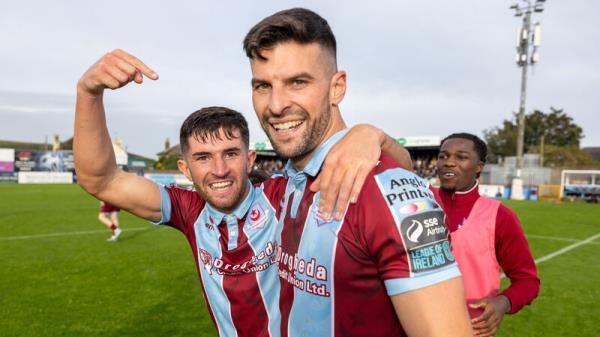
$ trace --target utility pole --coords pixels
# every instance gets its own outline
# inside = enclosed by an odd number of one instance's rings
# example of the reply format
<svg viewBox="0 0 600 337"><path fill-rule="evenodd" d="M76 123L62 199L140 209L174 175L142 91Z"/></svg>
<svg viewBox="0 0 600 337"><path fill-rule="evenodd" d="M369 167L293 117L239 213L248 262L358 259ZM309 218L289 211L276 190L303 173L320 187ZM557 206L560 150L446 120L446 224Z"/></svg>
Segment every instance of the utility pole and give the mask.
<svg viewBox="0 0 600 337"><path fill-rule="evenodd" d="M528 65L533 65L539 61L539 55L536 49L540 46L541 38L541 28L539 23L535 23L532 31L531 17L534 12L539 13L543 12L543 6L546 0L537 0L532 4L532 0L520 0L524 3L520 6L516 3L509 7L515 11L515 17L523 17L522 27L518 30L516 46L517 50L516 62L521 69L521 79L520 102L517 117L518 129L517 127L516 172L515 177L512 182L511 198L523 200L521 173L523 166L525 123L525 111ZM532 49L530 53L530 46Z"/></svg>
<svg viewBox="0 0 600 337"><path fill-rule="evenodd" d="M544 165L544 151L545 139L545 135L543 134L541 135L540 148L540 166L543 167Z"/></svg>

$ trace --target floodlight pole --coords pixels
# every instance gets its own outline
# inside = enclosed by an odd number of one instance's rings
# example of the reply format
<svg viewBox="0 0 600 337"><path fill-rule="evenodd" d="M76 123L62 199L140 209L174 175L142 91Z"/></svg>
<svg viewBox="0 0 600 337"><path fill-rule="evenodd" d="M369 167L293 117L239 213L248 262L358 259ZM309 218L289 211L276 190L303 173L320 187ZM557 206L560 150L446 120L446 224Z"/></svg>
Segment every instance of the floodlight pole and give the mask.
<svg viewBox="0 0 600 337"><path fill-rule="evenodd" d="M519 110L517 116L517 128L516 173L512 182L511 198L523 200L523 186L521 178L521 170L523 167L524 156L525 110L527 79L527 73L529 64L533 65L538 61L539 57L536 51L540 41L540 30L538 22L535 25L535 32L532 32L531 18L532 12L542 12L545 0L535 0L535 4L531 4L531 0L521 0L526 3L522 8L518 4L514 4L509 8L515 10L515 16L519 17L523 15L523 23L521 28L517 34L517 64L521 69L521 85ZM533 45L533 49L530 56L530 46Z"/></svg>
<svg viewBox="0 0 600 337"><path fill-rule="evenodd" d="M519 55L520 59L516 63L522 68L521 77L520 104L517 119L517 145L516 154L517 158L516 167L517 171L516 172L517 177L520 177L523 166L524 139L525 127L525 107L526 97L527 77L527 73L529 61L529 34L531 26L531 10L527 10L524 16L522 29L520 34L527 34L527 38L521 38L521 44L519 48ZM524 56L525 61L521 61Z"/></svg>

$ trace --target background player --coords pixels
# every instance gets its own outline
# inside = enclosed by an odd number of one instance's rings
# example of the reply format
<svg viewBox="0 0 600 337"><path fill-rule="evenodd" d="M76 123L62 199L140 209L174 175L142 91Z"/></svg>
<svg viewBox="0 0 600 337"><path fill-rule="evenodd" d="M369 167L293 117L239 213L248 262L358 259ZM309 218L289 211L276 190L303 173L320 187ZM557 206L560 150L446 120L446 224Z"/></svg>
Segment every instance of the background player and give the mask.
<svg viewBox="0 0 600 337"><path fill-rule="evenodd" d="M487 153L486 144L477 136L466 133L455 133L442 140L437 165L441 186L441 190L433 189L446 213L446 222L451 232L452 249L464 279L468 303L474 331L478 336L494 336L505 313L513 314L534 300L538 294L540 281L537 275L535 263L516 214L496 200L480 196L478 190L478 179L485 164ZM499 294L501 269L510 280L510 286Z"/></svg>
<svg viewBox="0 0 600 337"><path fill-rule="evenodd" d="M120 235L122 231L119 225L119 221L118 214L120 210L119 208L112 205L103 201L100 201L100 210L98 216L98 220L101 222L111 230L111 237L106 240L112 242L116 241Z"/></svg>
<svg viewBox="0 0 600 337"><path fill-rule="evenodd" d="M324 193L315 193L307 188L319 176L322 186L342 178L320 170L328 165L325 157L344 134L345 124L339 108L346 92L346 72L337 70L335 38L326 20L310 10L295 8L269 16L251 28L244 40L244 49L251 62L253 105L260 122L278 155L291 159L285 169L285 192L280 219L283 224L281 253L278 257L281 281L282 336L399 336L405 332L412 336L471 336L462 283L451 253L441 212L423 180L401 168L384 155L371 173L354 204L336 203L335 220L331 220L327 210L317 206ZM352 162L348 157L340 163Z"/></svg>

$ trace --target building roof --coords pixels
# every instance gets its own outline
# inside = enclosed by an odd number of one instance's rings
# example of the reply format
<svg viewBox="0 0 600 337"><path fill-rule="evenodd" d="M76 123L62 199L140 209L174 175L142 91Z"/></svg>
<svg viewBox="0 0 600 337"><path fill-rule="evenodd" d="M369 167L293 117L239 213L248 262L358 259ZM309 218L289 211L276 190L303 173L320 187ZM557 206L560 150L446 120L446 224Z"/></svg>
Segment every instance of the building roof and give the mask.
<svg viewBox="0 0 600 337"><path fill-rule="evenodd" d="M156 162L156 159L151 158L129 152L128 151L129 160L141 160L150 162Z"/></svg>
<svg viewBox="0 0 600 337"><path fill-rule="evenodd" d="M181 149L179 144L178 144L169 148L158 153L156 154L160 157L167 156L181 156Z"/></svg>
<svg viewBox="0 0 600 337"><path fill-rule="evenodd" d="M28 142L5 140L0 140L0 148L11 148L17 150L29 150L48 151L52 151L52 143L40 143ZM60 150L72 151L73 147L73 137L72 137L60 143ZM150 158L137 154L127 152L129 159L137 160L150 161L156 162L156 159Z"/></svg>
<svg viewBox="0 0 600 337"><path fill-rule="evenodd" d="M598 161L600 161L600 147L585 147L581 149L586 152L593 158Z"/></svg>

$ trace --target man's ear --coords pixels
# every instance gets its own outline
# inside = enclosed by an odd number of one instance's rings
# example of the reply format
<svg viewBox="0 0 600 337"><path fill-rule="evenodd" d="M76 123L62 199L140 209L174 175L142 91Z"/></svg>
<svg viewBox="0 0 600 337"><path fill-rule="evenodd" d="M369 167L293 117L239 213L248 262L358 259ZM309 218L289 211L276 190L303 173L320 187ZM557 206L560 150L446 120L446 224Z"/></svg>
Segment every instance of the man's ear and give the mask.
<svg viewBox="0 0 600 337"><path fill-rule="evenodd" d="M483 170L484 164L482 161L479 161L476 168L476 175L478 178L481 174Z"/></svg>
<svg viewBox="0 0 600 337"><path fill-rule="evenodd" d="M249 173L252 171L254 163L256 159L256 151L250 150L249 149L247 156L248 154L247 169L247 173Z"/></svg>
<svg viewBox="0 0 600 337"><path fill-rule="evenodd" d="M188 180L192 182L194 182L193 181L189 167L184 159L180 159L177 161L177 165L180 172L185 175Z"/></svg>
<svg viewBox="0 0 600 337"><path fill-rule="evenodd" d="M330 102L335 106L339 105L343 99L345 95L346 89L346 76L347 76L345 71L337 71L333 76L331 80L330 87Z"/></svg>

